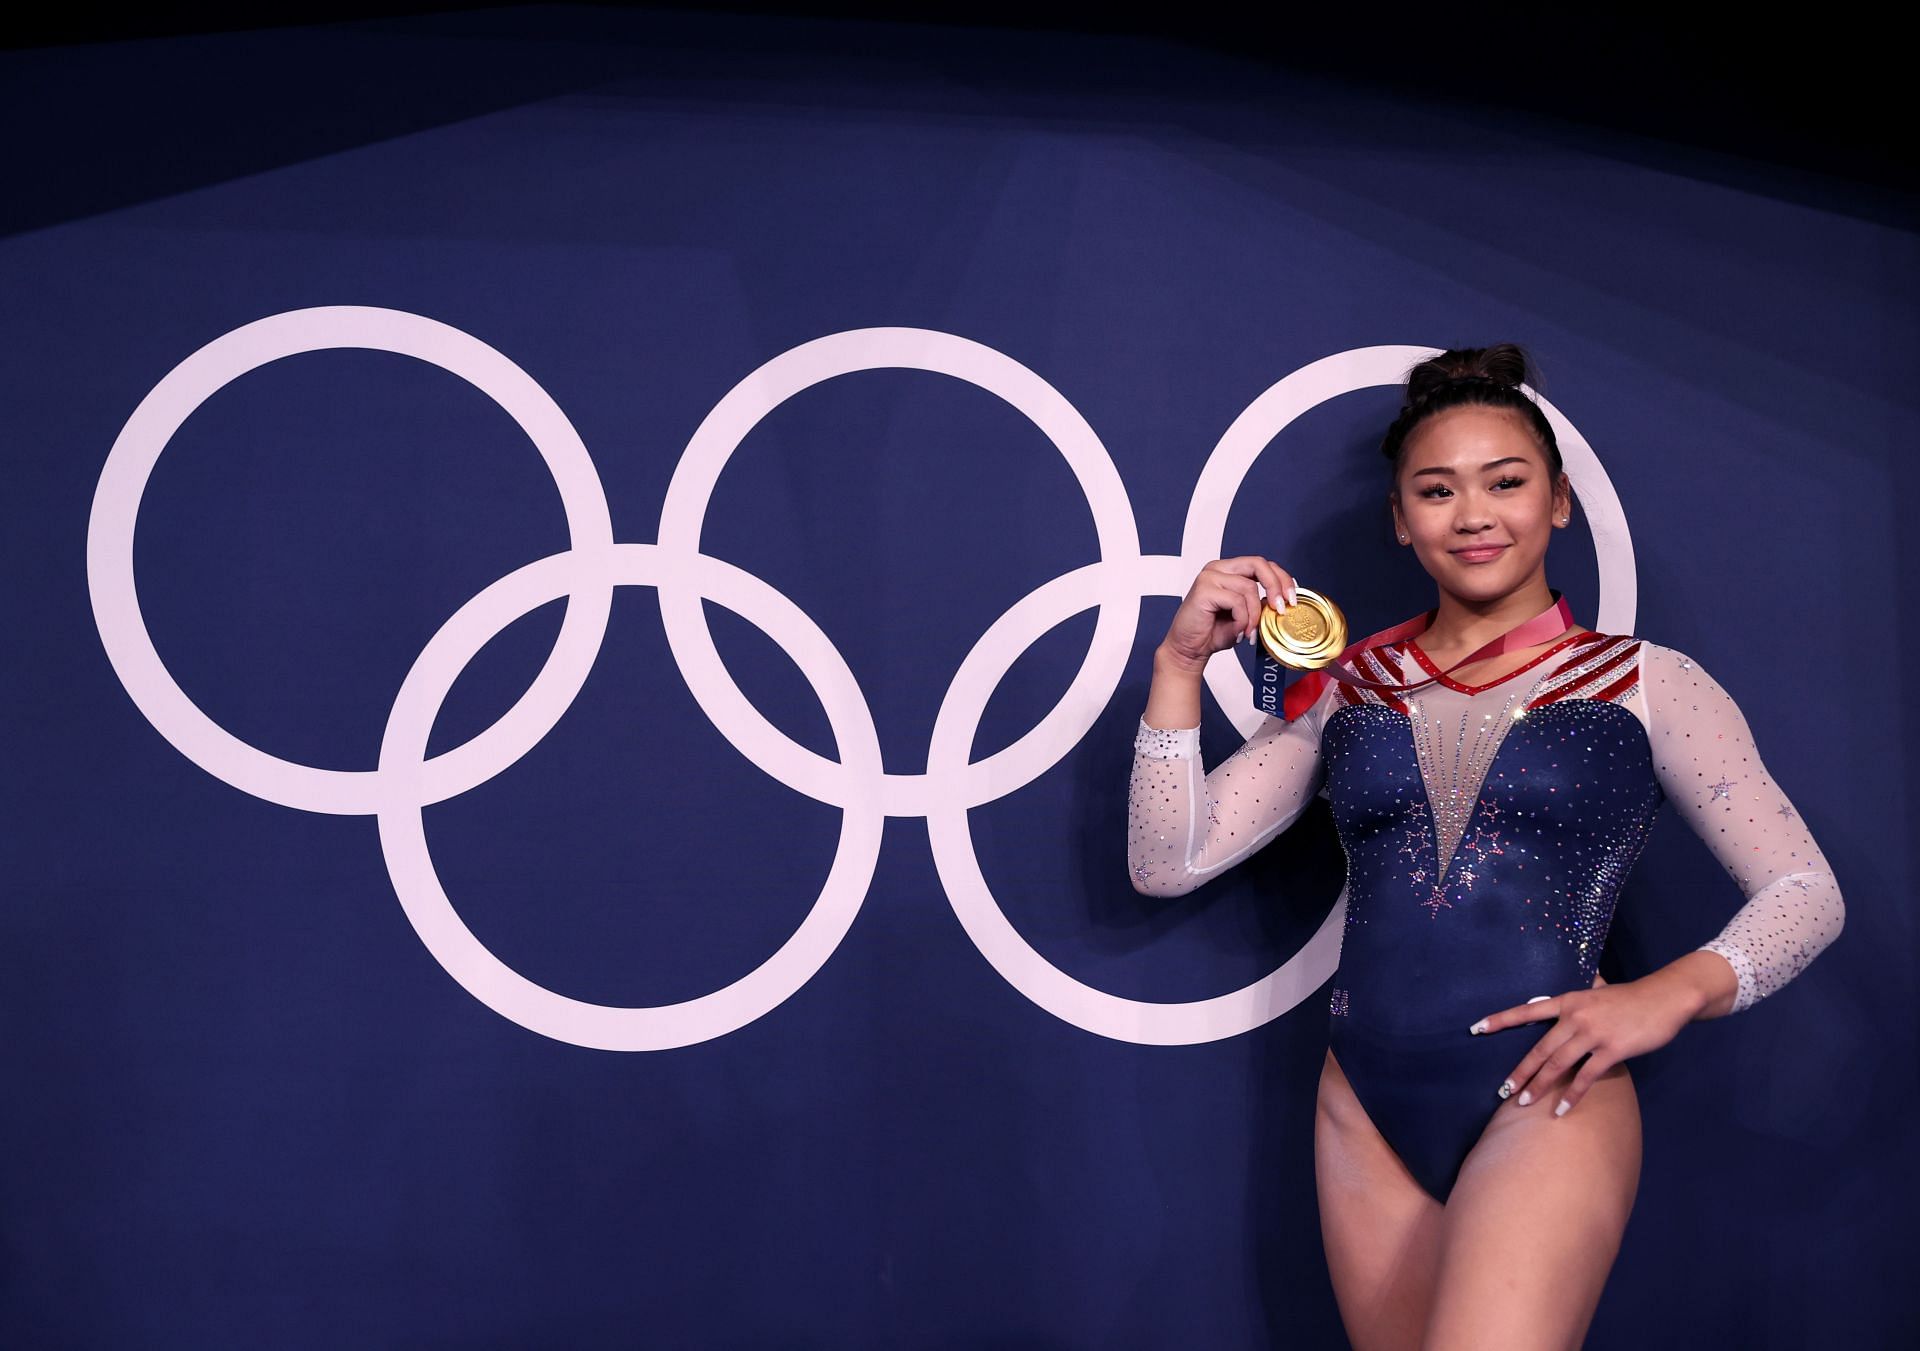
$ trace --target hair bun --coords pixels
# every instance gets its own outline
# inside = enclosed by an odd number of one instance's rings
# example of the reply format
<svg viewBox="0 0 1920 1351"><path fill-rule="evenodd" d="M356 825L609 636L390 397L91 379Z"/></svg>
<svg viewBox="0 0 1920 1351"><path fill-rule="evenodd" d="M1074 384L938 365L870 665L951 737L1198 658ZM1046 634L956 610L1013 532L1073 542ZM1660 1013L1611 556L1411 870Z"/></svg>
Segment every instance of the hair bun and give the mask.
<svg viewBox="0 0 1920 1351"><path fill-rule="evenodd" d="M1381 445L1384 456L1398 464L1401 450L1413 429L1426 418L1465 404L1509 409L1525 417L1556 475L1562 468L1556 437L1528 387L1538 387L1530 356L1517 344L1503 343L1487 347L1448 349L1420 362L1407 372L1403 406Z"/></svg>
<svg viewBox="0 0 1920 1351"><path fill-rule="evenodd" d="M1481 349L1452 349L1420 363L1408 373L1406 403L1408 407L1423 403L1442 390L1476 386L1518 391L1528 378L1530 364L1526 352L1515 344L1505 343Z"/></svg>

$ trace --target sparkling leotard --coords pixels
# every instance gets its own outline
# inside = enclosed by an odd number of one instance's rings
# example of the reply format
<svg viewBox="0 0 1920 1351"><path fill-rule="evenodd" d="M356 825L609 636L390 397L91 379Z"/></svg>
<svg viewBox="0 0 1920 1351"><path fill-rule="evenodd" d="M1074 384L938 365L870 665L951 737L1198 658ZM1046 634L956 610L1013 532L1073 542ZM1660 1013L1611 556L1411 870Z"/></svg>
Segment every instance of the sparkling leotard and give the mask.
<svg viewBox="0 0 1920 1351"><path fill-rule="evenodd" d="M1561 640L1517 670L1478 687L1444 677L1407 696L1332 683L1306 713L1290 722L1268 716L1240 748L1207 773L1200 759L1197 729L1138 728L1131 782L1128 863L1135 890L1160 897L1187 893L1241 861L1291 824L1319 792L1328 798L1348 866L1343 944L1330 1002L1330 1047L1369 1116L1424 1188L1443 1202L1498 1099L1492 1091L1550 1022L1470 1037L1467 1025L1494 1010L1592 985L1619 893L1663 801L1670 801L1737 883L1745 902L1704 949L1724 957L1737 977L1736 1013L1791 981L1840 932L1845 910L1834 874L1801 818L1763 766L1744 716L1723 688L1683 653L1634 638L1583 632ZM1353 666L1369 678L1403 683L1439 674L1413 638L1364 651Z"/></svg>

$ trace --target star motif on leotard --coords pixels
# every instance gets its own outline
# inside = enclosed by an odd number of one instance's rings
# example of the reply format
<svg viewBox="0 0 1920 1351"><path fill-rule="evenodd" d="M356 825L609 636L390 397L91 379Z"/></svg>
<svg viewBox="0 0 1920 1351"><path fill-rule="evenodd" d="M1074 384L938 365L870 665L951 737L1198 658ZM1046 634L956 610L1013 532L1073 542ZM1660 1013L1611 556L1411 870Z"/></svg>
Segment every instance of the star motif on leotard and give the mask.
<svg viewBox="0 0 1920 1351"><path fill-rule="evenodd" d="M1208 818L1211 823L1216 825L1221 824L1215 810L1215 801L1210 795L1207 799L1207 804Z"/></svg>
<svg viewBox="0 0 1920 1351"><path fill-rule="evenodd" d="M1144 864L1139 864L1133 870L1133 874L1140 882L1145 883L1150 877L1154 875L1153 870L1149 868Z"/></svg>
<svg viewBox="0 0 1920 1351"><path fill-rule="evenodd" d="M1712 796L1710 800L1726 799L1730 800L1730 793L1731 783L1724 779L1712 785Z"/></svg>
<svg viewBox="0 0 1920 1351"><path fill-rule="evenodd" d="M1789 806L1783 803L1776 811L1784 818L1782 819L1790 818L1795 814Z"/></svg>
<svg viewBox="0 0 1920 1351"><path fill-rule="evenodd" d="M1678 659L1677 664L1678 668L1683 671L1687 671L1693 669L1694 665L1690 658L1682 656Z"/></svg>
<svg viewBox="0 0 1920 1351"><path fill-rule="evenodd" d="M1490 830L1483 825L1476 827L1472 840L1463 842L1462 851L1472 851L1477 857L1488 853L1499 855L1504 853L1498 842L1500 830Z"/></svg>

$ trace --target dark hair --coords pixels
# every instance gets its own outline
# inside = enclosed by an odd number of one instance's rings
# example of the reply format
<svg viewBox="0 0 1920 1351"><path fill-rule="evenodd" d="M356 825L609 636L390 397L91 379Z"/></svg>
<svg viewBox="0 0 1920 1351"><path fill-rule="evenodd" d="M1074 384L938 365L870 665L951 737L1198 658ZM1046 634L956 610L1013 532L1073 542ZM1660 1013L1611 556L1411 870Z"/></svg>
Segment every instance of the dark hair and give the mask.
<svg viewBox="0 0 1920 1351"><path fill-rule="evenodd" d="M1408 436L1423 420L1447 409L1467 405L1509 409L1523 416L1543 450L1552 476L1562 472L1562 459L1553 430L1537 404L1520 386L1537 384L1526 352L1515 344L1505 343L1479 349L1451 349L1421 362L1407 373L1404 405L1382 441L1382 453L1398 467Z"/></svg>

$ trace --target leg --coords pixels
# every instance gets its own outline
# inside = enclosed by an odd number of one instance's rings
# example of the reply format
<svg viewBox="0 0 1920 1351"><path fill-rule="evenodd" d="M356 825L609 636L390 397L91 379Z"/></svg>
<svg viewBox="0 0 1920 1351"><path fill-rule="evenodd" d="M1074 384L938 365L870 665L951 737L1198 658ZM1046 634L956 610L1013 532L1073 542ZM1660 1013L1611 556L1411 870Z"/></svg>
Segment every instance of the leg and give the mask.
<svg viewBox="0 0 1920 1351"><path fill-rule="evenodd" d="M1354 1351L1412 1351L1419 1346L1431 1299L1438 1261L1443 1209L1416 1181L1367 1116L1330 1050L1320 1079L1315 1126L1315 1166L1323 1239L1330 1273L1342 1319Z"/></svg>
<svg viewBox="0 0 1920 1351"><path fill-rule="evenodd" d="M1480 1140L1469 1155L1445 1208L1440 1269L1423 1351L1497 1346L1522 1351L1560 1351L1581 1346L1621 1242L1637 1189L1642 1159L1638 1098L1624 1062L1606 1072L1567 1116L1555 1118L1553 1108L1571 1073L1526 1108L1499 1102Z"/></svg>

